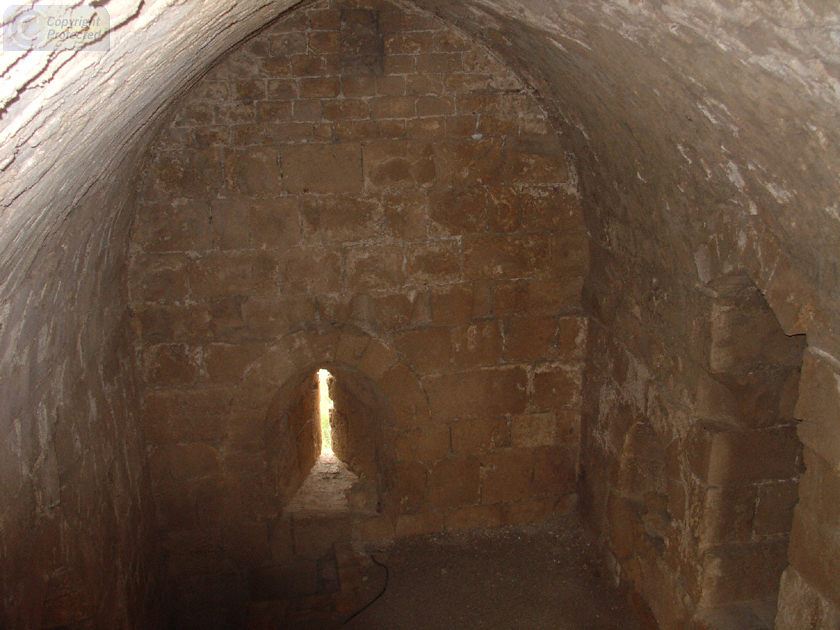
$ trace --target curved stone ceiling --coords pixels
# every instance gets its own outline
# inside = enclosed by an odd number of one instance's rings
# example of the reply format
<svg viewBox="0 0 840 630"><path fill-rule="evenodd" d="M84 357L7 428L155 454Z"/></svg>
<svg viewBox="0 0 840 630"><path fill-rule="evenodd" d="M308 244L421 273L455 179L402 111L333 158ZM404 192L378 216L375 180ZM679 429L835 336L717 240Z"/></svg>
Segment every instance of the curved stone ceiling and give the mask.
<svg viewBox="0 0 840 630"><path fill-rule="evenodd" d="M566 127L590 211L590 230L607 243L631 242L667 265L703 264L698 245L727 223L739 224L757 217L779 238L826 301L840 285L837 254L840 243L840 163L837 116L840 93L840 15L823 2L662 2L531 0L473 0L462 2L422 0L418 3L483 40L530 80ZM25 272L47 233L59 228L84 196L115 189L124 195L162 111L224 51L290 6L292 2L115 2L106 3L114 28L109 52L4 54L2 154L0 258L6 292L14 286L14 272Z"/></svg>

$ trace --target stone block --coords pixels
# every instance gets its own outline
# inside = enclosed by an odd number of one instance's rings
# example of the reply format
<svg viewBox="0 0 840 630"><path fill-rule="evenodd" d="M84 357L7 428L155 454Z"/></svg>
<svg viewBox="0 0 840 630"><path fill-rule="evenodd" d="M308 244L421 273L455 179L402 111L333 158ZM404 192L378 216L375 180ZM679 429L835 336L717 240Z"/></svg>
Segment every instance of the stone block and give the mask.
<svg viewBox="0 0 840 630"><path fill-rule="evenodd" d="M444 518L444 529L453 531L471 529L480 529L499 527L502 523L501 505L477 505L475 506L461 507L453 512L447 513Z"/></svg>
<svg viewBox="0 0 840 630"><path fill-rule="evenodd" d="M399 435L395 441L396 456L399 461L406 462L416 461L421 462L429 462L442 459L450 453L450 432L448 426L422 426L405 432Z"/></svg>
<svg viewBox="0 0 840 630"><path fill-rule="evenodd" d="M460 245L455 239L417 243L407 243L405 247L405 264L406 282L413 284L434 284L459 281L461 276Z"/></svg>
<svg viewBox="0 0 840 630"><path fill-rule="evenodd" d="M347 267L347 284L349 289L358 291L369 289L398 287L403 285L405 280L403 248L398 245L386 245L382 246L364 246L349 248L346 253Z"/></svg>
<svg viewBox="0 0 840 630"><path fill-rule="evenodd" d="M533 136L513 139L505 144L504 159L504 179L510 183L547 184L565 183L569 178L568 167L561 144L556 136Z"/></svg>
<svg viewBox="0 0 840 630"><path fill-rule="evenodd" d="M231 397L231 391L223 387L191 389L163 389L147 391L143 394L143 421L147 439L155 443L176 442L190 439L207 440L217 440L224 437Z"/></svg>
<svg viewBox="0 0 840 630"><path fill-rule="evenodd" d="M394 338L394 347L403 354L411 366L420 374L451 370L452 356L452 348L449 329L444 328L422 328L398 334Z"/></svg>
<svg viewBox="0 0 840 630"><path fill-rule="evenodd" d="M422 379L423 385L428 395L433 418L443 421L483 416L498 416L508 413L522 413L525 409L527 398L527 375L522 367L497 367L463 372L453 375L441 375L427 376Z"/></svg>
<svg viewBox="0 0 840 630"><path fill-rule="evenodd" d="M212 232L214 248L228 250L241 249L249 247L251 240L251 232L248 201L244 199L224 198L226 199L216 199L211 202Z"/></svg>
<svg viewBox="0 0 840 630"><path fill-rule="evenodd" d="M384 214L380 201L374 197L350 195L303 195L301 201L301 211L307 239L317 238L326 243L337 243L359 241L380 237L383 228Z"/></svg>
<svg viewBox="0 0 840 630"><path fill-rule="evenodd" d="M434 162L437 174L436 185L443 188L450 187L484 185L492 185L501 182L502 166L502 160L501 141L496 140L462 141L452 140L434 144Z"/></svg>
<svg viewBox="0 0 840 630"><path fill-rule="evenodd" d="M800 630L804 628L824 628L829 629L840 628L840 609L823 595L811 584L793 567L789 565L782 575L778 600L778 610L775 621L775 629L780 630Z"/></svg>
<svg viewBox="0 0 840 630"><path fill-rule="evenodd" d="M411 327L426 326L431 324L429 296L425 291L412 290L401 292L378 293L358 298L360 309L364 301L364 313L360 310L358 314L360 322L367 322L371 325L387 330L403 329Z"/></svg>
<svg viewBox="0 0 840 630"><path fill-rule="evenodd" d="M487 201L485 188L478 186L435 189L429 193L429 217L431 221L430 229L433 234L443 236L454 236L485 231L487 222Z"/></svg>
<svg viewBox="0 0 840 630"><path fill-rule="evenodd" d="M390 236L400 239L412 239L425 238L428 234L428 203L426 195L420 191L407 191L401 194L385 194L385 229Z"/></svg>
<svg viewBox="0 0 840 630"><path fill-rule="evenodd" d="M385 373L377 382L383 393L388 400L390 408L394 415L393 422L399 428L413 428L427 424L429 420L429 411L427 399L414 372L405 362L399 362Z"/></svg>
<svg viewBox="0 0 840 630"><path fill-rule="evenodd" d="M433 287L431 291L431 300L432 320L435 326L453 326L471 323L474 305L473 289L470 283L457 283Z"/></svg>
<svg viewBox="0 0 840 630"><path fill-rule="evenodd" d="M799 475L801 444L796 437L795 427L776 427L771 429L720 432L715 435L711 448L707 480L710 485L729 487L757 483L769 480L782 480L794 478Z"/></svg>
<svg viewBox="0 0 840 630"><path fill-rule="evenodd" d="M569 406L575 406L579 404L583 377L580 367L567 364L554 364L546 366L541 366L533 374L533 387L530 404L534 410L546 410Z"/></svg>
<svg viewBox="0 0 840 630"><path fill-rule="evenodd" d="M553 412L545 412L541 413L532 413L512 416L510 421L511 441L511 446L519 448L530 448L555 445L557 441L557 418Z"/></svg>
<svg viewBox="0 0 840 630"><path fill-rule="evenodd" d="M201 149L191 149L181 150L176 153L160 153L148 167L148 181L153 182L146 192L150 199L166 201L176 198L212 198L217 195L223 183L222 154L218 148L209 147Z"/></svg>
<svg viewBox="0 0 840 630"><path fill-rule="evenodd" d="M325 119L335 121L363 120L370 118L370 108L366 101L359 99L347 99L343 100L328 101L323 103L323 115Z"/></svg>
<svg viewBox="0 0 840 630"><path fill-rule="evenodd" d="M138 208L138 218L134 235L134 241L144 252L175 252L193 250L206 250L212 246L211 219L210 207L205 200L179 198L163 202L142 204Z"/></svg>
<svg viewBox="0 0 840 630"><path fill-rule="evenodd" d="M304 78L299 81L299 93L301 98L306 99L331 98L338 97L341 91L341 85L339 77L317 77L315 78Z"/></svg>
<svg viewBox="0 0 840 630"><path fill-rule="evenodd" d="M386 514L401 514L416 513L425 506L427 498L427 469L423 464L414 461L396 462L388 480L389 485L386 499L383 508Z"/></svg>
<svg viewBox="0 0 840 630"><path fill-rule="evenodd" d="M211 343L203 350L203 359L208 381L214 383L223 383L236 384L242 379L248 366L259 357L265 348L262 344L243 344Z"/></svg>
<svg viewBox="0 0 840 630"><path fill-rule="evenodd" d="M840 528L840 471L833 467L817 453L806 447L804 451L805 473L799 484L799 493L800 507L808 511L817 521L820 525L830 528Z"/></svg>
<svg viewBox="0 0 840 630"><path fill-rule="evenodd" d="M395 531L397 537L401 537L437 533L443 531L444 523L444 518L443 514L436 512L423 512L423 513L408 515L401 515L397 517Z"/></svg>
<svg viewBox="0 0 840 630"><path fill-rule="evenodd" d="M458 421L450 424L452 445L452 451L456 454L463 456L478 455L511 446L509 421L507 417L485 418L480 417L475 419Z"/></svg>
<svg viewBox="0 0 840 630"><path fill-rule="evenodd" d="M556 263L559 272L564 266L575 267L580 265L580 259L585 257L585 253L579 250L588 242L580 201L572 189L565 186L525 186L520 194L522 228L529 231L549 231L555 233L556 239L553 250L557 255ZM581 275L576 273L567 273L563 275Z"/></svg>
<svg viewBox="0 0 840 630"><path fill-rule="evenodd" d="M428 186L435 180L435 161L432 145L422 141L382 141L366 144L363 150L363 156L365 187L369 190L396 188L412 188Z"/></svg>
<svg viewBox="0 0 840 630"><path fill-rule="evenodd" d="M766 484L760 486L754 524L754 534L759 537L781 535L787 535L791 529L794 508L799 498L798 491L799 484L795 480ZM827 505L828 511L832 511L829 506L840 507L840 501ZM840 516L840 509L832 510ZM836 496L840 500L840 491ZM840 518L836 521L840 525Z"/></svg>
<svg viewBox="0 0 840 630"><path fill-rule="evenodd" d="M786 540L761 543L735 543L710 549L704 555L701 606L711 606L776 597L782 572L787 565Z"/></svg>
<svg viewBox="0 0 840 630"><path fill-rule="evenodd" d="M310 560L319 560L332 553L336 541L349 540L351 536L351 526L349 517L345 516L333 517L318 516L313 518L303 517L295 517L292 526L295 553L295 557Z"/></svg>
<svg viewBox="0 0 840 630"><path fill-rule="evenodd" d="M589 236L584 232L565 232L551 236L551 260L550 267L552 275L556 277L583 277L587 275L589 267Z"/></svg>
<svg viewBox="0 0 840 630"><path fill-rule="evenodd" d="M515 232L520 226L520 194L518 188L511 186L494 186L487 189L487 223L489 232Z"/></svg>
<svg viewBox="0 0 840 630"><path fill-rule="evenodd" d="M562 446L542 446L534 449L534 469L532 487L535 494L558 496L574 493L577 474L577 448L576 447Z"/></svg>
<svg viewBox="0 0 840 630"><path fill-rule="evenodd" d="M266 523L254 523L242 521L225 528L222 533L222 540L226 558L240 567L254 567L263 565L271 559L271 549L269 542L268 529Z"/></svg>
<svg viewBox="0 0 840 630"><path fill-rule="evenodd" d="M378 517L369 518L358 521L358 534L354 537L363 542L371 542L386 541L394 538L395 534L395 521L391 517L383 516Z"/></svg>
<svg viewBox="0 0 840 630"><path fill-rule="evenodd" d="M147 346L142 352L143 372L143 378L148 385L168 387L191 385L198 381L200 370L198 349L184 344L159 344Z"/></svg>
<svg viewBox="0 0 840 630"><path fill-rule="evenodd" d="M296 294L305 293L312 294L340 292L343 288L343 262L341 252L335 249L315 246L294 248L286 251L279 261L279 274L281 291L288 294Z"/></svg>
<svg viewBox="0 0 840 630"><path fill-rule="evenodd" d="M169 473L173 479L180 480L219 475L221 471L221 458L218 449L204 442L189 442L165 446L165 450L168 455L168 463Z"/></svg>
<svg viewBox="0 0 840 630"><path fill-rule="evenodd" d="M455 369L463 369L482 366L491 366L496 365L501 361L503 349L503 339L498 321L480 321L467 326L455 326L451 331L453 358Z"/></svg>
<svg viewBox="0 0 840 630"><path fill-rule="evenodd" d="M547 236L538 234L524 234L504 235L465 235L462 240L463 256L463 271L465 279L474 279L526 278L542 275L547 268L549 261L549 242Z"/></svg>
<svg viewBox="0 0 840 630"><path fill-rule="evenodd" d="M836 578L840 571L840 544L838 544L836 529L820 525L810 510L797 506L795 510L788 554L791 566L830 601L835 602L840 601L840 586Z"/></svg>
<svg viewBox="0 0 840 630"><path fill-rule="evenodd" d="M497 503L506 503L520 501L531 496L531 483L533 472L533 451L529 449L506 449L499 451L487 453L481 456L481 505L487 505Z"/></svg>
<svg viewBox="0 0 840 630"><path fill-rule="evenodd" d="M504 353L506 361L527 361L550 360L556 359L561 356L558 347L558 320L554 318L517 318L504 323L505 347Z"/></svg>
<svg viewBox="0 0 840 630"><path fill-rule="evenodd" d="M565 502L560 502L553 498L530 498L501 505L502 517L502 525L510 525L524 523L534 523L547 521L559 513L565 513L568 509Z"/></svg>
<svg viewBox="0 0 840 630"><path fill-rule="evenodd" d="M376 119L390 119L395 118L402 119L413 118L415 115L415 101L414 97L400 96L379 96L370 100L371 116Z"/></svg>
<svg viewBox="0 0 840 630"><path fill-rule="evenodd" d="M195 259L188 267L188 273L192 295L196 298L215 299L239 296L265 296L277 294L277 260L271 253L260 251L235 251L233 252L209 252L200 258Z"/></svg>
<svg viewBox="0 0 840 630"><path fill-rule="evenodd" d="M225 156L225 182L228 193L255 196L275 195L283 192L283 173L280 167L278 151L274 148L268 147L260 148L252 147L245 150L239 149L226 151Z"/></svg>
<svg viewBox="0 0 840 630"><path fill-rule="evenodd" d="M376 340L372 339L368 345L359 363L359 369L373 380L377 380L383 376L388 370L398 362L399 358L399 354L393 349L388 347Z"/></svg>
<svg viewBox="0 0 840 630"><path fill-rule="evenodd" d="M359 146L354 144L327 144L321 145L310 144L306 145L287 145L281 148L284 190L297 194L306 192L319 193L353 193L362 191L362 178ZM318 164L318 168L312 168L312 164Z"/></svg>
<svg viewBox="0 0 840 630"><path fill-rule="evenodd" d="M429 494L429 503L432 509L445 511L450 509L473 505L479 502L479 460L475 458L454 456L443 459L433 464L430 469L428 478Z"/></svg>
<svg viewBox="0 0 840 630"><path fill-rule="evenodd" d="M423 31L419 32L400 32L387 34L384 39L385 53L392 55L415 55L422 52L428 52L433 46L433 33L429 31Z"/></svg>
<svg viewBox="0 0 840 630"><path fill-rule="evenodd" d="M380 138L379 128L375 122L366 120L337 121L334 126L334 136L343 142L368 141Z"/></svg>
<svg viewBox="0 0 840 630"><path fill-rule="evenodd" d="M253 199L249 201L247 209L251 233L250 238L251 246L258 249L278 249L282 250L293 247L299 243L301 234L300 227L300 219L297 206L297 200L292 198L277 198L269 200Z"/></svg>
<svg viewBox="0 0 840 630"><path fill-rule="evenodd" d="M313 298L304 295L288 298L248 298L242 305L242 315L250 333L254 338L275 339L285 334L295 325L312 321L317 313L317 306Z"/></svg>
<svg viewBox="0 0 840 630"><path fill-rule="evenodd" d="M799 436L804 444L834 466L840 465L840 369L835 368L836 361L818 350L810 348L804 353L799 388L799 398L795 412L797 418L803 420L798 429Z"/></svg>

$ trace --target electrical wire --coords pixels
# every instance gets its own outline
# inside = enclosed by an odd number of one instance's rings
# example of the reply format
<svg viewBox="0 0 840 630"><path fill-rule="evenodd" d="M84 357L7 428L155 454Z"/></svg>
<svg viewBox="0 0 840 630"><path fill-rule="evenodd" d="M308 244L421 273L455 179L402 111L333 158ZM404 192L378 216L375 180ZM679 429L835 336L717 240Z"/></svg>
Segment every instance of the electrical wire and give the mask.
<svg viewBox="0 0 840 630"><path fill-rule="evenodd" d="M380 593L372 600L356 612L346 620L344 621L342 625L346 625L376 602L379 598L380 599L387 589L389 580L389 570L387 566L379 561L371 554L370 557L373 562L384 569L385 573L385 579L383 587Z"/></svg>

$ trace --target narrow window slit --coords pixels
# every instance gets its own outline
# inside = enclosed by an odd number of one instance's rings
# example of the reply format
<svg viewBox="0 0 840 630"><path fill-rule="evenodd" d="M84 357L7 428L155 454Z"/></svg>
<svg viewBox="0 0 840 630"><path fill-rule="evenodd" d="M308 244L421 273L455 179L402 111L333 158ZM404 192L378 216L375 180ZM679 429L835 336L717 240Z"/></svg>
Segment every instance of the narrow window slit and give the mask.
<svg viewBox="0 0 840 630"><path fill-rule="evenodd" d="M333 377L327 369L319 369L318 375L319 415L320 419L321 439L321 454L332 454L332 431L330 419L334 404L329 394L329 380Z"/></svg>

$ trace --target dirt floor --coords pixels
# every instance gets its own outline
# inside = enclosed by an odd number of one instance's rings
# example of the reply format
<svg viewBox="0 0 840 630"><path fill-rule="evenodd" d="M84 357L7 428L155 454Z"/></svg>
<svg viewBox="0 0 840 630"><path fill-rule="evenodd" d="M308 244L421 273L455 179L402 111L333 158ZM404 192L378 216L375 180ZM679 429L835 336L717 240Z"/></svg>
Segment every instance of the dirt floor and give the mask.
<svg viewBox="0 0 840 630"><path fill-rule="evenodd" d="M367 550L375 560L387 567L388 583L382 596L348 622L353 613L375 598L385 584L385 569L364 558L357 562L352 597L347 597L347 583L341 587L344 595L328 616L322 606L329 597L294 603L285 608L282 622L275 617L274 627L301 629L346 628L350 630L453 630L458 629L481 630L642 630L642 625L632 615L618 591L605 583L602 569L579 524L571 517L549 524L523 526L407 538ZM351 575L342 564L339 558L339 574Z"/></svg>

